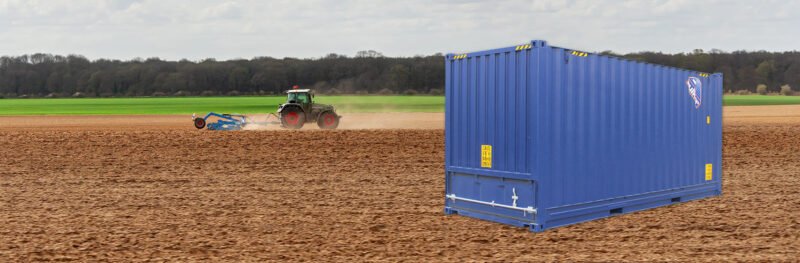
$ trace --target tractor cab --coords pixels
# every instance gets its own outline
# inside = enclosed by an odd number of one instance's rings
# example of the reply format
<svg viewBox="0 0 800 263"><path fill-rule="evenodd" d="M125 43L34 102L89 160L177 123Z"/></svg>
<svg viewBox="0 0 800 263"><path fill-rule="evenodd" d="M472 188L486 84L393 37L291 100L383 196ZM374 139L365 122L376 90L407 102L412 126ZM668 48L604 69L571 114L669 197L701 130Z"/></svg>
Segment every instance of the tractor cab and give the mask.
<svg viewBox="0 0 800 263"><path fill-rule="evenodd" d="M295 104L299 105L306 113L310 110L310 106L313 105L312 98L313 100L313 93L308 89L293 89L287 91L287 99L286 104Z"/></svg>

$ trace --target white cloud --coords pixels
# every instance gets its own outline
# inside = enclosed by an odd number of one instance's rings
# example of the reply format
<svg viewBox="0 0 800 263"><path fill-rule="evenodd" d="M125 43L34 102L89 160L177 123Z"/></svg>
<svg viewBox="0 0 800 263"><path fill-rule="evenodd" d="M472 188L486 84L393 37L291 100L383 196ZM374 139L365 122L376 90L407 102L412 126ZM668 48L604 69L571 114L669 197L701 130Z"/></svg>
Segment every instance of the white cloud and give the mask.
<svg viewBox="0 0 800 263"><path fill-rule="evenodd" d="M233 19L240 18L243 13L242 8L244 8L234 1L232 2L226 2L203 9L200 13L201 14L200 19Z"/></svg>
<svg viewBox="0 0 800 263"><path fill-rule="evenodd" d="M39 52L64 54L78 53L93 57L127 58L158 56L170 59L216 57L222 59L261 56L317 57L332 52L353 55L357 50L375 49L390 55L408 56L420 54L477 50L512 45L535 39L546 39L552 44L591 51L612 50L619 52L647 50L670 52L690 51L695 48L733 50L796 50L800 19L790 11L800 8L798 1L774 1L746 2L723 0L698 1L678 0L555 0L466 1L452 0L434 2L419 0L397 1L347 0L277 0L273 1L149 0L0 0L0 56Z"/></svg>

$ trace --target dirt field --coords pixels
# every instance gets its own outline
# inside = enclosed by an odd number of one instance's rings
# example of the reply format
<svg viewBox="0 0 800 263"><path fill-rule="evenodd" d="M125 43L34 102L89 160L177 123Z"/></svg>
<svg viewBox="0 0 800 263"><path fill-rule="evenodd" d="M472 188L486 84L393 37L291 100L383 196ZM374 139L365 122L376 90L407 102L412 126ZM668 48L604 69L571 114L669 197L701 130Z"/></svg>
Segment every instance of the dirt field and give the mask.
<svg viewBox="0 0 800 263"><path fill-rule="evenodd" d="M208 132L194 130L187 116L133 117L0 117L0 262L41 260L112 261L192 261L208 259L219 261L407 261L411 262L472 261L786 261L800 261L800 106L754 108L758 113L734 107L725 109L723 196L671 206L535 233L521 229L459 216L443 216L443 135L441 114L361 116L416 130L392 130L398 126L381 126L384 130ZM346 122L362 117L348 116L342 127L363 128ZM74 126L77 120L87 127Z"/></svg>
<svg viewBox="0 0 800 263"><path fill-rule="evenodd" d="M98 131L121 130L133 131L154 130L197 130L193 127L191 115L112 115L96 116L88 115L84 116L0 116L0 130L51 130ZM340 123L339 129L443 129L444 121L444 113L350 113L343 116ZM247 130L280 130L279 124L270 124L268 125L255 125ZM264 115L252 115L255 122L275 121L275 119L269 119ZM318 130L316 123L306 123L303 130Z"/></svg>

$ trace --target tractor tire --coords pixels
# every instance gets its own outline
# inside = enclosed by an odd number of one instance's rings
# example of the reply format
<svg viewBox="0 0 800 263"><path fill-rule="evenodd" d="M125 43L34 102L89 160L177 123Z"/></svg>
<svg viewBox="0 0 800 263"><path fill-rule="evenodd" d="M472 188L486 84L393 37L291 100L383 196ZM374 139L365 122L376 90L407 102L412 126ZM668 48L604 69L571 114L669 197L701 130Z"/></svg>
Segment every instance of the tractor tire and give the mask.
<svg viewBox="0 0 800 263"><path fill-rule="evenodd" d="M291 129L298 129L302 128L305 122L305 114L300 108L296 107L290 107L282 110L281 113L281 123L283 127Z"/></svg>
<svg viewBox="0 0 800 263"><path fill-rule="evenodd" d="M328 111L327 111L320 114L317 121L318 126L320 129L324 129L328 130L337 128L339 124L339 116L338 116L332 112Z"/></svg>
<svg viewBox="0 0 800 263"><path fill-rule="evenodd" d="M195 118L193 122L195 127L195 128L199 129L203 129L206 125L206 123L205 119L201 118L197 117L199 118Z"/></svg>

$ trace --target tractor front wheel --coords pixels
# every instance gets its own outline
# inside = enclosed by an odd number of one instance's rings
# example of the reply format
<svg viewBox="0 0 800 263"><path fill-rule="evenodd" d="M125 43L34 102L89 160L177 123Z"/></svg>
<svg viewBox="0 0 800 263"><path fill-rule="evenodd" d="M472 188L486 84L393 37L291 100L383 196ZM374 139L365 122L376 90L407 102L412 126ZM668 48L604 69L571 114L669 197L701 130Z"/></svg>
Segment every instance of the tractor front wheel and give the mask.
<svg viewBox="0 0 800 263"><path fill-rule="evenodd" d="M281 120L282 126L287 128L294 129L298 129L302 128L305 122L305 115L303 111L299 108L295 107L291 107L289 108L285 108L281 113Z"/></svg>
<svg viewBox="0 0 800 263"><path fill-rule="evenodd" d="M319 115L319 117L317 121L318 127L321 129L335 129L338 127L339 123L339 117L335 114L333 112L327 111Z"/></svg>

